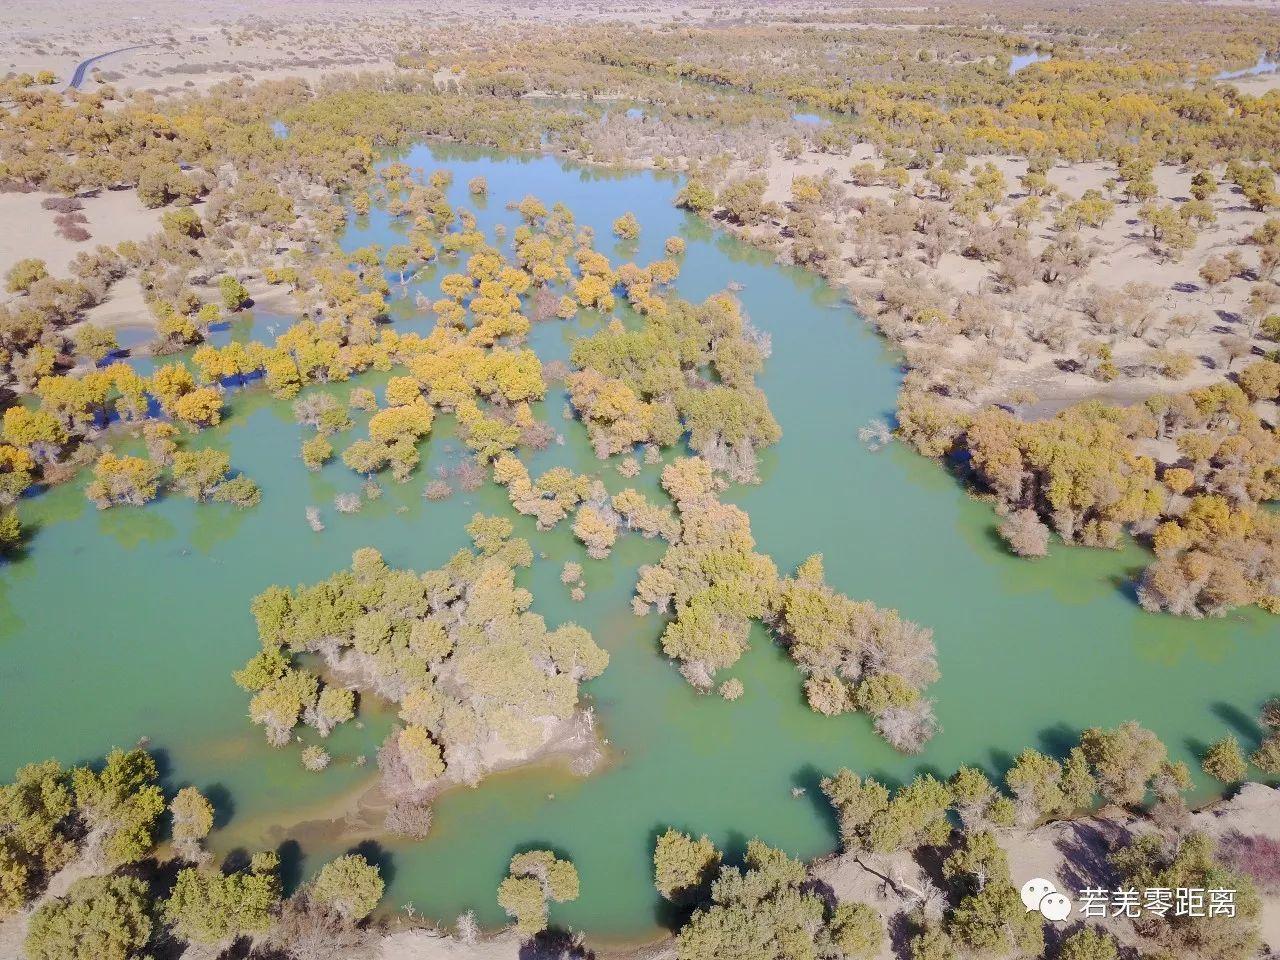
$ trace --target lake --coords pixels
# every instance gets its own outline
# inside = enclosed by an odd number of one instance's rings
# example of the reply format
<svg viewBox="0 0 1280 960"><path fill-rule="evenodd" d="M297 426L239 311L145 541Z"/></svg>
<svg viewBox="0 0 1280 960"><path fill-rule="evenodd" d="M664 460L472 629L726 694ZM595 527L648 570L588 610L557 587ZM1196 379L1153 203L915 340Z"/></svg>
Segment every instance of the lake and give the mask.
<svg viewBox="0 0 1280 960"><path fill-rule="evenodd" d="M1275 59L1264 51L1260 53L1257 63L1249 67L1232 71L1222 71L1216 75L1214 79L1223 80L1258 75L1275 71L1280 65L1280 60Z"/></svg>
<svg viewBox="0 0 1280 960"><path fill-rule="evenodd" d="M1035 50L1017 53L1012 55L1008 73L1011 76L1035 63L1046 62L1052 58L1052 54Z"/></svg>
<svg viewBox="0 0 1280 960"><path fill-rule="evenodd" d="M831 851L837 838L816 781L844 764L896 784L926 769L944 777L967 761L998 775L1026 745L1060 753L1084 726L1138 719L1195 768L1201 746L1231 732L1253 747L1252 715L1280 676L1275 620L1251 614L1200 622L1146 614L1134 602L1130 579L1149 557L1134 546L1114 553L1055 545L1049 558L1031 562L1011 557L996 536L990 507L968 497L944 471L898 444L872 454L855 440L859 425L891 414L900 373L894 356L834 289L810 273L785 267L671 206L676 180L449 148L418 147L402 158L412 166L453 172L450 200L474 208L482 229L518 222L508 205L529 194L568 205L614 262L659 260L666 236L686 238L679 292L697 301L735 281L752 322L772 335L773 351L759 379L785 436L762 456L761 483L727 491L751 516L758 545L787 573L812 552L825 553L828 581L852 597L892 606L935 630L942 678L931 690L943 730L918 758L895 754L860 716L822 718L803 704L800 674L757 628L753 648L733 671L747 691L738 703L695 694L657 647L663 621L629 611L637 566L661 556L661 542L625 537L607 561L590 561L567 527L540 534L527 517L516 521L539 559L519 577L550 624L581 622L613 656L609 670L583 688L609 741L610 763L583 780L552 764L502 774L438 800L432 834L423 841L381 840L389 901L446 921L471 907L487 925L503 920L493 894L514 850L545 845L573 858L582 874L582 897L552 910L552 919L613 941L655 936L664 917L652 885L652 839L669 826L707 835L732 853L756 836L806 858ZM439 417L410 483L383 482L384 496L350 517L333 510L333 496L361 485L340 462L310 474L296 455L303 433L287 404L252 390L230 395L231 420L194 441L221 447L262 487L262 504L249 512L168 497L143 509L95 510L82 495L84 479L22 502L22 518L36 530L24 555L0 569L1 774L48 755L78 763L149 736L171 789L191 782L211 795L220 811L216 850L286 846L287 876L294 881L349 845L322 822L372 781L374 753L392 720L366 699L359 728L349 723L326 742L336 761L321 775L303 771L297 747L273 751L247 719L247 698L230 676L259 646L247 604L265 586L313 582L348 564L353 549L375 545L391 564L421 571L439 565L467 541L463 526L475 511L511 513L504 490L492 485L438 503L423 500L422 487L460 454L451 417ZM557 384L537 410L567 441L524 458L535 475L554 463L600 472L581 425L564 419L565 393ZM530 341L545 359L567 356L571 339L599 328L601 317L586 311L574 320L535 325ZM432 321L414 308L414 291L435 292L448 265L427 270L395 303L395 324L425 331ZM402 227L377 209L351 223L344 246L395 242ZM587 598L575 604L557 578L566 559L584 564ZM609 224L626 210L636 212L644 231L634 244L615 243ZM288 320L260 315L219 336L268 335ZM655 466L630 481L605 468L607 486L657 491ZM303 517L307 505L319 506L327 529L314 534ZM465 191L473 176L486 176L490 193L477 201ZM364 431L359 423L334 443L340 449ZM357 380L378 387L385 374Z"/></svg>

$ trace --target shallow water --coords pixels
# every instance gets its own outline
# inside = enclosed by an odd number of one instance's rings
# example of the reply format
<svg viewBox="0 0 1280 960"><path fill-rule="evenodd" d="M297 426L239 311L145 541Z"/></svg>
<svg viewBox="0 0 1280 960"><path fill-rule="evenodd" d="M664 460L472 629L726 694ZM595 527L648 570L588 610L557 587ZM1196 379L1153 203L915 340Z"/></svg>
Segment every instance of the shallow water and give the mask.
<svg viewBox="0 0 1280 960"><path fill-rule="evenodd" d="M1275 71L1280 65L1280 61L1274 58L1264 51L1259 54L1258 62L1253 66L1233 71L1223 71L1216 75L1216 79L1223 80L1258 75Z"/></svg>
<svg viewBox="0 0 1280 960"><path fill-rule="evenodd" d="M1047 61L1052 58L1052 54L1039 51L1012 54L1008 74L1011 76L1033 64Z"/></svg>
<svg viewBox="0 0 1280 960"><path fill-rule="evenodd" d="M786 572L812 552L824 552L829 582L850 595L893 607L935 629L943 678L932 690L943 731L918 758L899 756L876 737L862 717L823 718L803 705L799 674L758 629L752 650L732 672L747 688L737 704L695 695L656 647L663 622L629 612L636 567L661 555L660 543L625 537L609 561L589 561L567 528L539 534L526 517L516 527L542 557L521 578L550 624L576 619L612 654L611 668L584 688L610 741L610 765L583 781L552 765L503 774L440 798L430 838L379 849L392 901L445 920L474 907L485 924L501 920L493 893L514 850L547 845L575 859L583 879L580 901L552 908L553 919L613 939L649 937L664 918L653 891L650 860L654 835L671 825L708 836L733 852L755 835L805 858L831 850L836 836L815 781L842 764L896 782L927 769L944 776L966 761L998 774L1025 745L1060 752L1083 726L1139 719L1193 766L1198 747L1232 731L1251 747L1258 735L1248 718L1277 687L1276 621L1252 614L1204 623L1144 614L1127 584L1147 557L1136 547L1113 553L1055 547L1049 559L1021 562L1000 548L989 508L967 497L942 470L898 445L872 455L854 438L859 425L891 413L898 374L892 355L832 289L808 273L786 268L675 209L673 180L442 148L407 155L409 165L453 170L452 202L475 207L482 227L517 223L507 205L530 193L567 204L615 262L657 260L669 234L688 240L678 290L696 301L736 281L752 322L772 334L773 352L760 379L785 436L763 456L761 484L728 492L751 515L758 544ZM334 765L319 776L302 771L297 748L274 752L247 719L247 698L229 677L258 646L248 600L270 584L312 582L347 564L353 549L372 544L393 564L421 570L441 564L467 540L462 527L475 511L509 512L505 492L492 485L433 504L420 497L436 466L458 457L450 417L439 418L416 475L352 517L334 512L333 497L360 484L340 463L309 474L296 455L303 433L285 404L252 390L234 395L234 422L201 435L198 442L219 445L263 488L263 503L252 512L168 498L141 510L94 511L76 483L23 502L22 515L37 531L24 557L0 569L0 774L49 755L74 763L151 736L171 788L192 782L213 796L220 812L219 852L303 838L285 851L292 880L346 847L323 830L296 827L347 802L371 776L374 752L391 719L373 710L329 739ZM581 427L562 418L564 392L554 388L539 410L567 439L527 460L534 475L554 462L599 471ZM531 339L544 358L564 357L572 337L596 328L601 319L585 313L573 321L537 325ZM345 245L394 242L396 226L377 210L352 224ZM557 576L565 559L585 564L588 599L573 604ZM639 242L615 245L609 224L628 209L643 223ZM263 335L286 320L259 314L219 336ZM431 321L414 311L411 284L394 312L399 326L426 329ZM656 467L631 481L605 470L609 488L656 490ZM491 193L477 203L465 193L468 179L485 175ZM303 518L306 505L320 506L327 530L313 534ZM421 289L437 290L438 267L420 278Z"/></svg>

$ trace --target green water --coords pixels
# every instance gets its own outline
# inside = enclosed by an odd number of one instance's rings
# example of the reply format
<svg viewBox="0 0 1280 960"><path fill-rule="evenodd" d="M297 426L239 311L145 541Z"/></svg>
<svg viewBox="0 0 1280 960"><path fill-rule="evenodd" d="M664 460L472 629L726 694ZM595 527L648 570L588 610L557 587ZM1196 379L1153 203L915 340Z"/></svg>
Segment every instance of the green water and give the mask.
<svg viewBox="0 0 1280 960"><path fill-rule="evenodd" d="M891 410L898 374L891 356L830 288L802 271L784 269L672 208L673 181L566 167L550 159L508 159L420 148L406 158L411 165L453 170L452 202L476 207L482 228L516 221L507 204L529 193L568 204L616 262L657 260L665 237L679 233L689 242L678 289L697 300L736 280L753 323L772 334L773 352L760 379L785 437L763 456L761 484L728 492L751 515L758 545L787 571L811 552L824 552L829 582L849 595L896 607L935 630L943 679L932 689L943 730L919 758L896 755L857 716L828 719L811 713L801 700L799 675L761 633L735 671L748 692L737 704L695 695L656 647L662 620L630 614L636 566L660 556L661 543L625 537L609 561L588 561L567 528L540 534L522 517L517 528L545 558L521 578L550 624L577 619L612 653L611 668L584 688L611 743L609 766L580 781L554 765L502 774L439 800L431 835L422 842L388 841L380 851L392 901L445 920L470 907L488 924L501 919L492 893L513 851L531 845L551 847L575 859L583 879L581 900L553 910L553 919L610 939L648 937L662 921L648 864L654 835L671 825L708 835L733 852L754 835L806 857L829 851L836 840L815 781L842 764L896 783L926 769L944 776L966 761L998 774L1024 745L1057 751L1084 726L1136 719L1156 731L1182 760L1229 731L1256 740L1249 716L1276 688L1280 651L1274 620L1250 616L1198 623L1141 613L1126 584L1145 556L1062 548L1034 564L1009 557L995 539L990 509L967 498L943 471L896 445L872 455L855 441L856 427ZM373 711L329 740L336 763L321 776L302 771L296 750L272 751L246 717L247 700L229 676L258 646L247 601L270 583L313 582L347 563L355 547L376 545L391 563L422 570L439 564L466 541L462 526L475 510L509 512L504 492L492 485L433 504L420 496L435 467L459 456L448 417L423 445L424 465L407 485L385 481L385 496L353 517L336 514L332 497L359 484L340 464L311 475L296 456L302 433L285 405L254 391L234 395L232 422L199 438L224 448L263 488L263 503L251 512L169 498L141 510L94 511L75 484L24 502L21 514L37 530L26 555L0 571L0 774L49 755L74 763L150 736L171 787L193 783L213 795L220 809L219 850L301 839L286 861L296 877L345 848L312 822L372 779L373 752L391 720ZM567 439L528 460L534 474L554 462L599 471L580 426L562 419L563 391L553 390L539 410ZM531 339L544 358L565 357L570 339L599 325L587 317L536 326ZM395 242L392 224L376 211L350 229L347 245ZM557 576L568 558L586 566L587 600L573 604ZM615 248L608 224L629 209L644 225L638 244ZM607 469L606 484L656 490L655 467L629 482ZM396 307L397 324L426 329L409 296ZM491 195L477 204L465 194L466 181L485 174ZM303 519L306 505L320 506L328 529L314 534ZM280 319L259 317L252 329L265 330Z"/></svg>

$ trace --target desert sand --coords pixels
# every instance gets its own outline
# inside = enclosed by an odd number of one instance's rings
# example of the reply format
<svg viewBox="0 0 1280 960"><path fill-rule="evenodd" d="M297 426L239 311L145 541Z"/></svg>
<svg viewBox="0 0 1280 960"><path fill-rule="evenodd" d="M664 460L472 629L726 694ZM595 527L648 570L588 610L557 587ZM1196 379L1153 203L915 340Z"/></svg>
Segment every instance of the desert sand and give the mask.
<svg viewBox="0 0 1280 960"><path fill-rule="evenodd" d="M101 243L113 247L125 240L141 240L160 229L161 210L148 209L141 204L134 189L102 191L79 197L90 238L77 242L59 235L54 221L55 213L40 206L51 195L40 193L0 193L0 223L5 226L0 232L0 274L6 273L19 260L32 257L43 260L53 276L67 277L71 263L77 253L91 250Z"/></svg>
<svg viewBox="0 0 1280 960"><path fill-rule="evenodd" d="M993 383L970 399L975 406L1004 401L1017 389L1031 390L1039 399L1026 412L1043 417L1090 396L1130 404L1154 394L1181 391L1223 380L1228 362L1220 342L1224 336L1243 333L1241 313L1253 283L1237 276L1209 292L1198 275L1198 267L1209 257L1237 249L1249 260L1256 259L1256 248L1241 245L1269 216L1251 208L1225 183L1212 200L1217 223L1200 230L1195 245L1176 261L1153 255L1135 204L1117 196L1114 214L1101 228L1082 227L1083 239L1099 252L1068 290L1036 284L1012 295L1002 293L994 277L996 265L946 252L935 266L922 265L922 277L938 291L984 296L1005 310L1011 330L1026 329L1028 320L1048 320L1088 337L1089 318L1084 313L1084 297L1092 287L1115 289L1134 282L1155 289L1156 328L1179 313L1198 318L1191 335L1169 337L1164 347L1189 353L1196 359L1188 376L1177 379L1162 376L1146 362L1152 344L1141 338L1121 338L1115 347L1115 362L1125 374L1112 384L1101 383L1071 363L1079 354L1053 350L1031 341L1003 353ZM849 231L858 218L852 211L861 199L890 201L896 192L885 186L857 186L850 177L855 165L881 161L874 147L862 144L845 156L808 151L791 160L773 148L764 171L768 184L764 199L781 205L789 202L795 177L828 177L840 184L844 198L830 219L840 234L841 264L827 275L864 305L874 301L884 283L883 260L854 264L856 244ZM1114 163L1093 162L1055 165L1047 175L1053 186L1072 199L1089 189L1109 195L1108 182L1117 175ZM1005 176L1008 192L997 213L1005 213L1026 195L1017 182L1028 167L1022 158L992 155L967 158L971 170L990 162ZM1159 164L1153 174L1160 205L1188 200L1192 170ZM787 253L780 219L745 231L752 238ZM1054 238L1048 213L1031 226L1031 251L1038 255ZM951 360L963 359L973 343L959 334L938 344ZM919 171L913 170L905 192L928 189Z"/></svg>

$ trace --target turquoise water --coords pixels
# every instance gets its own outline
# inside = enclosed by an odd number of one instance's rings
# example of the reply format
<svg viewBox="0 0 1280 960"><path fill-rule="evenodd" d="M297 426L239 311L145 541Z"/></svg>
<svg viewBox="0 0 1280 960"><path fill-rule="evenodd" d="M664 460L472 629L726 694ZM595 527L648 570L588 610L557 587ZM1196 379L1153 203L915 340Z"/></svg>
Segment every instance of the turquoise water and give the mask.
<svg viewBox="0 0 1280 960"><path fill-rule="evenodd" d="M733 671L747 689L736 704L694 694L657 649L662 620L629 612L636 567L661 555L661 543L625 537L609 561L589 561L567 528L539 534L526 517L516 521L540 558L521 578L550 624L573 619L588 627L614 658L604 675L583 688L610 743L607 767L578 780L554 763L503 774L440 798L431 835L420 843L377 839L392 902L444 920L473 907L486 924L502 920L493 893L514 850L546 845L574 858L583 878L581 899L553 909L553 919L610 939L650 937L661 922L649 865L653 835L672 825L709 836L733 852L755 835L806 858L832 849L836 838L815 783L842 764L896 783L926 769L944 776L966 761L998 774L1025 745L1059 752L1081 727L1137 719L1157 732L1181 760L1228 731L1255 740L1248 718L1277 688L1277 621L1250 614L1203 623L1149 615L1135 606L1129 582L1147 556L1135 548L1113 553L1058 547L1044 561L1019 561L1001 549L988 507L969 498L941 469L896 444L874 455L855 441L858 426L891 413L899 374L893 355L831 288L810 274L785 267L671 207L673 179L425 146L403 158L412 166L453 170L452 203L473 207L484 230L518 220L508 206L529 193L568 205L615 262L657 260L669 235L687 239L678 290L696 301L736 281L751 321L772 335L773 352L760 378L785 437L762 456L761 483L726 494L750 513L758 545L786 572L812 552L824 552L829 582L850 595L893 607L935 629L942 678L932 689L943 730L919 758L896 755L856 716L824 719L803 705L799 674L758 629L753 649ZM475 511L509 512L505 492L492 485L433 504L420 496L436 467L460 456L449 416L422 445L423 465L407 485L384 481L385 495L352 517L335 513L333 497L360 484L340 463L309 474L296 455L303 434L285 404L253 390L234 395L232 421L198 438L223 448L263 489L263 503L252 512L167 498L144 509L97 512L74 484L22 503L22 515L36 532L24 556L0 569L0 774L46 755L76 763L150 736L172 788L191 782L211 793L220 810L219 850L289 843L286 860L293 880L359 841L324 822L371 782L374 752L391 719L371 708L328 741L336 763L319 776L301 770L297 749L272 751L247 719L247 699L229 677L258 646L248 600L269 584L311 582L346 564L354 548L375 545L391 564L421 570L438 565L466 541L463 525ZM535 474L554 462L603 475L610 489L656 489L656 467L628 482L593 458L581 426L563 419L564 392L556 386L538 409L567 439L526 460ZM530 339L545 359L566 356L572 338L597 328L602 319L589 313L536 326ZM437 289L440 267L393 293L397 326L427 330L412 295ZM378 210L352 224L343 244L395 243L398 226ZM587 600L574 604L557 577L570 558L586 566ZM259 312L221 336L264 335L288 321ZM608 225L629 209L642 221L639 241L615 244ZM303 519L306 505L320 506L327 529L314 534ZM491 192L478 202L466 193L466 181L482 173ZM337 447L363 432L358 423Z"/></svg>

